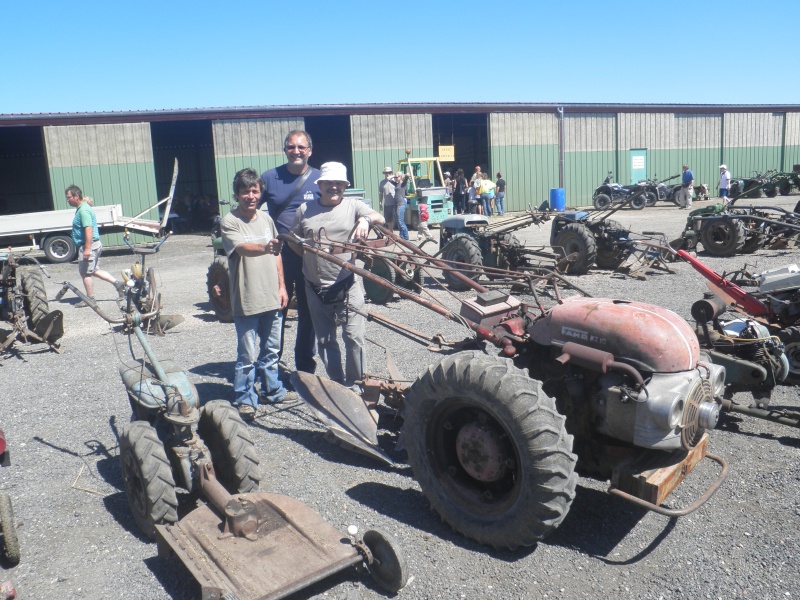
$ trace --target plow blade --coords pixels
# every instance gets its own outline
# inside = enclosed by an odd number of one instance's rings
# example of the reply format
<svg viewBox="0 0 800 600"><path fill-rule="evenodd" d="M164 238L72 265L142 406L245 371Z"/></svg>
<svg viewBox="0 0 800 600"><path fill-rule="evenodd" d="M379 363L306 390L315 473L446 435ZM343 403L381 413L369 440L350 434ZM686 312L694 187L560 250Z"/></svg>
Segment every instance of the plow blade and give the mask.
<svg viewBox="0 0 800 600"><path fill-rule="evenodd" d="M296 370L291 376L292 383L300 397L313 408L318 417L336 439L358 451L378 459L392 466L396 463L380 449L377 438L377 423L362 399L350 389L330 380Z"/></svg>
<svg viewBox="0 0 800 600"><path fill-rule="evenodd" d="M249 493L236 496L259 505L269 513L269 517L259 526L257 540L223 534L223 521L209 506L202 505L173 525L157 525L159 556L174 552L201 585L201 599L218 600L224 597L242 600L263 600L283 598L345 568L360 563L362 558L349 539L303 503L288 496L265 493Z"/></svg>

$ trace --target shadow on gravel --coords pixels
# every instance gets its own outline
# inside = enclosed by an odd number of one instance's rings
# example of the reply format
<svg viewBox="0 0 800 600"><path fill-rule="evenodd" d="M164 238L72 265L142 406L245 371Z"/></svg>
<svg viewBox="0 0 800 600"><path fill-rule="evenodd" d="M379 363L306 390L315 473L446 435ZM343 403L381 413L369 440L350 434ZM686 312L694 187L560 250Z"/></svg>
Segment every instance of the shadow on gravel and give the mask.
<svg viewBox="0 0 800 600"><path fill-rule="evenodd" d="M162 558L158 556L153 556L143 561L172 600L195 600L201 597L201 591L200 586L188 570L176 556L172 555L168 558Z"/></svg>
<svg viewBox="0 0 800 600"><path fill-rule="evenodd" d="M214 312L210 302L199 302L194 304L194 308L203 312L200 314L194 314L193 317L207 323L220 321Z"/></svg>
<svg viewBox="0 0 800 600"><path fill-rule="evenodd" d="M748 437L757 438L776 441L782 445L794 448L800 448L800 437L782 436L778 436L768 433L755 433L743 430L740 425L748 423L748 419L745 417L734 416L729 413L722 413L720 423L717 428L732 433ZM770 408L774 410L779 410L783 407L772 406ZM785 407L794 410L794 407Z"/></svg>
<svg viewBox="0 0 800 600"><path fill-rule="evenodd" d="M673 518L668 521L663 531L656 536L642 551L627 559L611 560L607 558L620 543L649 511L635 506L604 492L588 488L579 487L569 512L562 524L542 543L574 549L582 553L593 556L610 565L626 565L633 564L647 557L668 535L674 529L677 519Z"/></svg>
<svg viewBox="0 0 800 600"><path fill-rule="evenodd" d="M536 550L536 546L518 549L514 551L494 549L480 544L457 533L441 520L436 512L431 509L428 501L422 493L413 489L401 489L380 483L360 483L347 490L346 494L354 500L397 521L426 532L442 540L465 549L487 555L495 559L507 562L514 562L527 556Z"/></svg>

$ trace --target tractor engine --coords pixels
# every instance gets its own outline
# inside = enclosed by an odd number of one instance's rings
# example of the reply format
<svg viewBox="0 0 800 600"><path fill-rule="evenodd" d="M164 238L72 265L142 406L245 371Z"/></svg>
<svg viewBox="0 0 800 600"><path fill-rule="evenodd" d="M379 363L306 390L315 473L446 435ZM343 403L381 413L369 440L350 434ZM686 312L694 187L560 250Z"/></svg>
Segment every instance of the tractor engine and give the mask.
<svg viewBox="0 0 800 600"><path fill-rule="evenodd" d="M795 264L768 270L761 273L756 278L759 293L767 296L762 301L768 304L771 311L782 325L789 326L800 320L800 268Z"/></svg>
<svg viewBox="0 0 800 600"><path fill-rule="evenodd" d="M572 409L567 418L579 419L593 433L601 434L642 447L662 450L691 449L699 442L706 430L714 428L719 415L719 405L714 398L721 398L724 391L725 368L702 360L696 335L687 322L671 311L654 305L618 300L575 297L567 299L529 327L528 332L535 343L549 348L570 384L564 386Z"/></svg>

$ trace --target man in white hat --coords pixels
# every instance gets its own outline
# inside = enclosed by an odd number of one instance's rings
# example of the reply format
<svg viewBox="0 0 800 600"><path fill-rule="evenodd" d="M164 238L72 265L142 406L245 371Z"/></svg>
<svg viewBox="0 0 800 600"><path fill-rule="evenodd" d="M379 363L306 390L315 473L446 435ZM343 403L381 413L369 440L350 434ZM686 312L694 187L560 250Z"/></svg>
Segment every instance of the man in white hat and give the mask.
<svg viewBox="0 0 800 600"><path fill-rule="evenodd" d="M720 172L720 176L718 185L719 191L719 195L722 199L725 204L729 203L730 178L730 174L727 170L727 166L723 164L719 166Z"/></svg>
<svg viewBox="0 0 800 600"><path fill-rule="evenodd" d="M392 230L394 226L395 202L395 186L393 182L393 170L388 166L383 169L384 178L379 185L379 211L382 211L386 224L387 229Z"/></svg>
<svg viewBox="0 0 800 600"><path fill-rule="evenodd" d="M318 353L324 362L329 379L351 388L363 378L365 319L347 307L361 309L364 305L364 294L361 282L349 271L310 252L303 253L303 273L306 280L307 297L317 338ZM345 198L344 193L349 184L345 165L337 162L329 162L322 165L317 183L320 191L320 199L305 202L297 209L293 233L309 241L319 239L318 245L324 248L326 240L346 242L351 233L353 239L365 239L373 225L383 225L385 221L383 216L358 199ZM343 372L340 348L337 341L337 323L342 324L342 336L345 346L345 367ZM340 258L354 264L354 256L350 254L337 254Z"/></svg>

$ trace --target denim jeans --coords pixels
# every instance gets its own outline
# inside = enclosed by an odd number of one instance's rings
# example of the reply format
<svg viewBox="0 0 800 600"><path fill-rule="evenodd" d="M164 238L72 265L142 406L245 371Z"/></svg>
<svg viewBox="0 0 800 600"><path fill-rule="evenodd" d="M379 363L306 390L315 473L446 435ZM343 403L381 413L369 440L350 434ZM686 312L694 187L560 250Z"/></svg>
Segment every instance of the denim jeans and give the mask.
<svg viewBox="0 0 800 600"><path fill-rule="evenodd" d="M305 279L302 273L302 258L290 249L288 245L284 245L281 255L283 264L284 277L287 293L290 299L294 293L296 299L297 311L297 323L294 355L295 369L313 374L316 370L315 351L316 338L306 296ZM282 333L280 342L279 359L283 354L284 337ZM284 321L288 308L283 313Z"/></svg>
<svg viewBox="0 0 800 600"><path fill-rule="evenodd" d="M258 395L255 389L255 381L260 383L262 393L269 402L280 402L287 392L278 376L279 351L282 332L283 316L281 310L277 309L254 315L233 318L237 337L237 359L234 376L234 390L235 402L241 405L245 403L257 408L258 402Z"/></svg>
<svg viewBox="0 0 800 600"><path fill-rule="evenodd" d="M505 212L504 202L505 192L497 192L495 200L495 206L498 215L503 215Z"/></svg>
<svg viewBox="0 0 800 600"><path fill-rule="evenodd" d="M400 237L405 240L409 240L409 234L407 226L404 218L407 205L407 202L403 202L403 204L397 206L397 217Z"/></svg>
<svg viewBox="0 0 800 600"><path fill-rule="evenodd" d="M480 194L480 198L484 211L484 215L488 217L492 216L492 212L490 200L490 196L487 192L487 194Z"/></svg>

